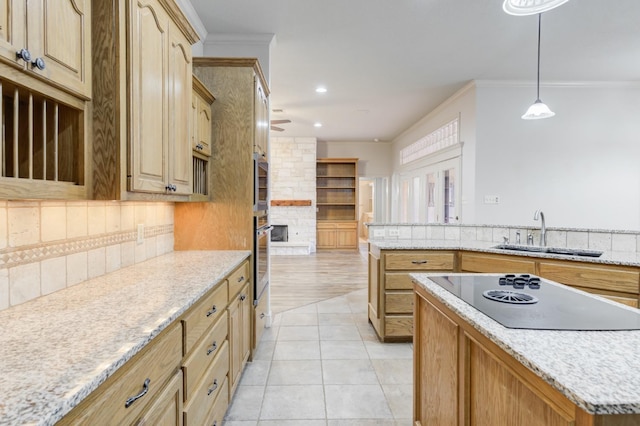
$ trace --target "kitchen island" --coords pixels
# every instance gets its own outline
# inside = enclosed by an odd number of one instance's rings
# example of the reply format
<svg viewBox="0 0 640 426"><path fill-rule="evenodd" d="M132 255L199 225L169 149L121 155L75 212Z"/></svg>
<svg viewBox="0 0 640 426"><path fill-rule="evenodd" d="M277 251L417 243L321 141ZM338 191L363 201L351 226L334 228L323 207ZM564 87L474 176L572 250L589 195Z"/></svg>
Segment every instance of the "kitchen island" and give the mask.
<svg viewBox="0 0 640 426"><path fill-rule="evenodd" d="M409 239L394 241L369 241L369 319L380 339L385 342L412 340L413 310L412 283L409 274L415 272L529 273L600 295L630 306L638 307L640 295L640 253L633 251L605 250L600 257L582 256L572 256L554 253L518 251L496 248L500 243L490 241L460 240Z"/></svg>
<svg viewBox="0 0 640 426"><path fill-rule="evenodd" d="M170 253L119 270L0 312L0 321L3 331L0 335L0 362L3 372L0 376L0 425L52 425L81 403L102 384L120 373L124 365L145 352L152 343L171 334L179 342L158 356L174 356L180 362L183 355L180 321L193 305L219 288L224 288L224 302L217 311L225 312L227 276L246 262L250 251L191 251ZM161 363L157 356L147 365L151 371ZM103 417L102 421L106 423L119 421ZM117 405L124 407L125 391L119 397L124 402ZM150 395L158 383L152 380ZM132 407L136 409L147 401L143 400Z"/></svg>
<svg viewBox="0 0 640 426"><path fill-rule="evenodd" d="M415 296L414 357L414 421L419 425L549 425L640 425L640 331L567 331L516 329L506 328L430 279L439 274L412 274ZM616 305L621 309L633 311L633 308ZM571 288L589 298L596 297Z"/></svg>

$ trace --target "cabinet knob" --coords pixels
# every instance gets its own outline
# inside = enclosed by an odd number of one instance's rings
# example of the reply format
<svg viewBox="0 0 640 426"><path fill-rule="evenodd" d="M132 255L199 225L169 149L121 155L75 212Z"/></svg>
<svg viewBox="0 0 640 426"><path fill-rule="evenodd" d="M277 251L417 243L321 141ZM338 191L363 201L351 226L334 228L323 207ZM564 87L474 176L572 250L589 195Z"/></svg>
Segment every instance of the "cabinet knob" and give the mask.
<svg viewBox="0 0 640 426"><path fill-rule="evenodd" d="M196 145L196 149L201 150L203 150L204 149L204 145L200 143L199 143Z"/></svg>
<svg viewBox="0 0 640 426"><path fill-rule="evenodd" d="M166 190L171 191L177 191L177 186L174 184L168 184L165 188Z"/></svg>
<svg viewBox="0 0 640 426"><path fill-rule="evenodd" d="M240 301L244 301L246 298L246 294L245 296L244 294L240 296Z"/></svg>
<svg viewBox="0 0 640 426"><path fill-rule="evenodd" d="M143 386L143 390L138 394L127 399L125 403L125 408L126 408L130 407L133 403L144 396L148 392L150 383L150 379L148 377L144 382Z"/></svg>
<svg viewBox="0 0 640 426"><path fill-rule="evenodd" d="M23 48L16 52L16 57L25 61L26 62L30 62L31 60L31 55L29 51L27 49Z"/></svg>
<svg viewBox="0 0 640 426"><path fill-rule="evenodd" d="M217 306L215 305L213 305L211 309L206 313L207 318L208 317L217 312Z"/></svg>
<svg viewBox="0 0 640 426"><path fill-rule="evenodd" d="M39 57L32 62L32 66L39 69L40 70L44 70L45 68L45 62L43 58Z"/></svg>
<svg viewBox="0 0 640 426"><path fill-rule="evenodd" d="M260 319L263 319L265 317L265 313L261 313L260 315Z"/></svg>

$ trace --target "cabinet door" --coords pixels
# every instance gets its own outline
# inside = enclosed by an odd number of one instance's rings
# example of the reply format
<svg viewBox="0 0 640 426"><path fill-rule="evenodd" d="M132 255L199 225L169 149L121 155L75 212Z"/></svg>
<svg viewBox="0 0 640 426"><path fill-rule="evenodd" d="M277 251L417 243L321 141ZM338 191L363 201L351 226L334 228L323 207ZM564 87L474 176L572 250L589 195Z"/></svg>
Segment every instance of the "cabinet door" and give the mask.
<svg viewBox="0 0 640 426"><path fill-rule="evenodd" d="M17 58L16 52L24 48L27 49L26 40L25 0L0 0L0 60L16 65L21 68L25 66L25 62L21 59Z"/></svg>
<svg viewBox="0 0 640 426"><path fill-rule="evenodd" d="M167 130L167 57L168 17L156 0L140 0L128 2L130 6L129 35L128 39L130 56L129 73L130 103L129 154L129 175L128 190L133 191L165 193L168 181L167 170L168 143Z"/></svg>
<svg viewBox="0 0 640 426"><path fill-rule="evenodd" d="M414 353L414 421L420 421L424 425L431 425L454 426L459 424L458 415L458 394L459 382L458 367L459 355L458 341L461 330L459 326L446 315L417 293L415 297L416 308L415 312ZM476 423L480 424L498 424L496 423Z"/></svg>
<svg viewBox="0 0 640 426"><path fill-rule="evenodd" d="M340 249L353 249L358 247L357 224L353 222L353 224L344 225L338 224L336 230L336 247Z"/></svg>
<svg viewBox="0 0 640 426"><path fill-rule="evenodd" d="M168 65L169 81L168 101L169 109L168 113L169 121L169 168L168 175L170 184L175 185L174 194L192 194L192 163L190 133L190 113L192 86L192 73L191 48L187 40L177 27L171 25L169 31L169 61Z"/></svg>
<svg viewBox="0 0 640 426"><path fill-rule="evenodd" d="M140 426L144 425L165 426L183 426L183 416L182 409L183 405L182 382L182 373L179 371L169 382L151 405L145 409L145 413L133 424Z"/></svg>
<svg viewBox="0 0 640 426"><path fill-rule="evenodd" d="M42 61L43 69L30 65L26 67L33 72L77 93L90 97L91 93L90 76L90 53L91 43L90 39L91 5L91 0L29 0L27 11L27 46L32 58L32 62L38 60Z"/></svg>
<svg viewBox="0 0 640 426"><path fill-rule="evenodd" d="M211 154L211 127L212 123L211 106L210 104L203 100L199 100L197 114L197 143L202 147L197 150L205 155L210 156Z"/></svg>
<svg viewBox="0 0 640 426"><path fill-rule="evenodd" d="M267 156L268 154L268 141L270 124L269 113L268 98L258 78L254 76L255 86L255 131L254 152Z"/></svg>
<svg viewBox="0 0 640 426"><path fill-rule="evenodd" d="M328 248L336 248L336 231L335 227L333 228L322 228L318 225L317 232L317 249Z"/></svg>
<svg viewBox="0 0 640 426"><path fill-rule="evenodd" d="M242 332L241 325L240 295L237 295L235 299L229 305L229 333L230 355L230 359L229 376L231 393L232 393L236 383L240 376L242 360L241 347Z"/></svg>
<svg viewBox="0 0 640 426"><path fill-rule="evenodd" d="M240 348L242 359L242 365L244 366L250 356L251 342L251 313L252 305L249 290L250 286L248 284L240 294L241 304L241 332L242 338Z"/></svg>

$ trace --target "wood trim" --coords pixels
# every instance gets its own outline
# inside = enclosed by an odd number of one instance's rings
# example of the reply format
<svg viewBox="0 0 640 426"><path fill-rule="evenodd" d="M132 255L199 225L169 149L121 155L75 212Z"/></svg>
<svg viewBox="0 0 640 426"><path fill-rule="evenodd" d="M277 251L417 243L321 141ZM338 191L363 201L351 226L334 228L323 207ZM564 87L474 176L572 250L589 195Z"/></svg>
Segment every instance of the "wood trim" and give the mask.
<svg viewBox="0 0 640 426"><path fill-rule="evenodd" d="M175 1L169 0L159 0L160 3L164 8L172 20L185 36L191 44L194 44L201 39L198 34Z"/></svg>
<svg viewBox="0 0 640 426"><path fill-rule="evenodd" d="M193 90L203 98L207 103L212 104L215 100L214 96L207 87L203 84L201 80L197 78L194 74L192 77L192 82Z"/></svg>
<svg viewBox="0 0 640 426"><path fill-rule="evenodd" d="M312 200L271 200L271 206L311 206L312 204Z"/></svg>
<svg viewBox="0 0 640 426"><path fill-rule="evenodd" d="M259 78L266 96L269 97L270 91L267 82L265 78L260 64L257 58L230 58L208 57L198 57L193 59L193 66L195 67L199 66L220 67L252 67Z"/></svg>
<svg viewBox="0 0 640 426"><path fill-rule="evenodd" d="M359 159L357 158L317 158L316 161L318 163L339 163L343 162L348 163L355 162L357 163Z"/></svg>

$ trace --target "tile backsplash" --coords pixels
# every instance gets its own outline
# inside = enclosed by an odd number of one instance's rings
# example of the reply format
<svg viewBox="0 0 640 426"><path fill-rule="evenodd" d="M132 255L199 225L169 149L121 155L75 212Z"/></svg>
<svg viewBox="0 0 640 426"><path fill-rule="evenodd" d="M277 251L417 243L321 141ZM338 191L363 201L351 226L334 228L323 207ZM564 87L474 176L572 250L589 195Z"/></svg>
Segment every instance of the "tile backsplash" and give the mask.
<svg viewBox="0 0 640 426"><path fill-rule="evenodd" d="M173 251L174 204L162 202L61 201L0 201L0 310L13 306L139 262Z"/></svg>
<svg viewBox="0 0 640 426"><path fill-rule="evenodd" d="M527 237L530 233L533 237L534 245L538 245L540 240L540 230L525 227L490 225L397 224L393 223L379 224L370 222L368 235L370 241L434 240L471 241L481 241L499 243L506 241L516 245L519 232L520 244L527 244ZM576 248L606 251L640 252L640 231L617 231L563 228L547 228L547 246L562 248Z"/></svg>

